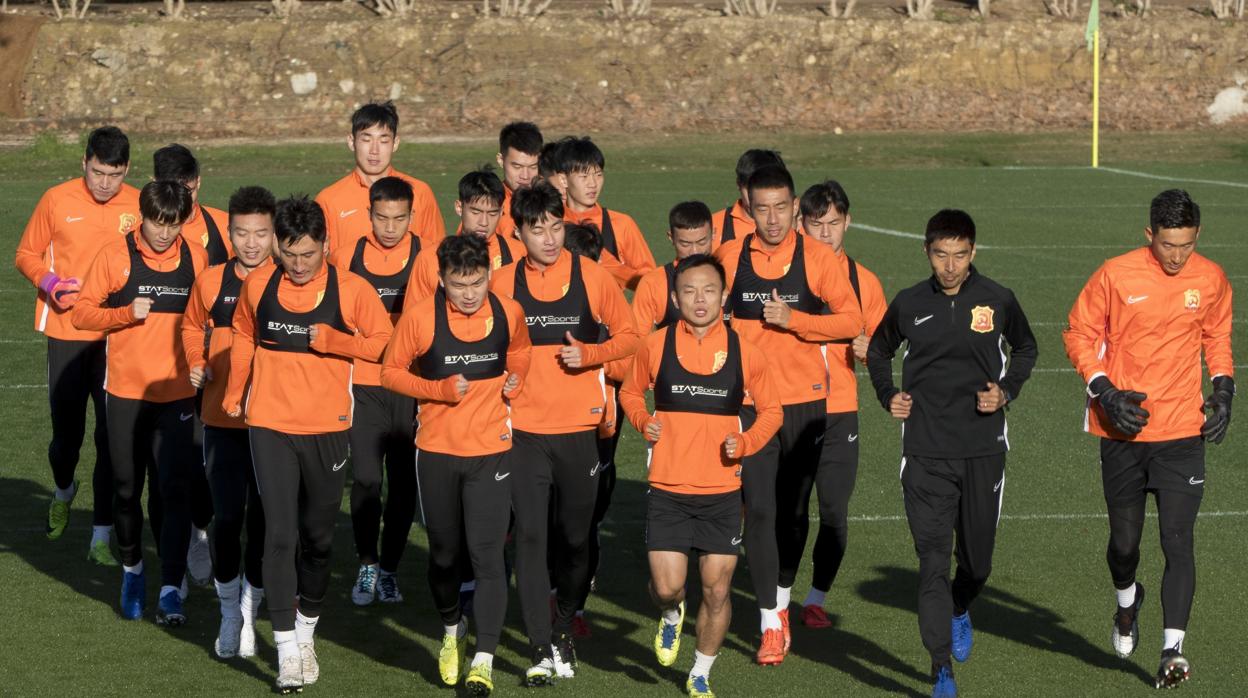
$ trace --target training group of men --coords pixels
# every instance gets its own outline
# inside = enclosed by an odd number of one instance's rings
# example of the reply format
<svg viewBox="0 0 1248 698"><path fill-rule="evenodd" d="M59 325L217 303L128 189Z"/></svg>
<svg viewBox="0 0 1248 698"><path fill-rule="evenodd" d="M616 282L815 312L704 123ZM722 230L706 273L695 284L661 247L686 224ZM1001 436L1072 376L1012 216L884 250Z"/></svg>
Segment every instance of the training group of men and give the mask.
<svg viewBox="0 0 1248 698"><path fill-rule="evenodd" d="M449 237L429 185L393 169L399 115L388 103L363 105L351 118L354 170L316 196L281 199L258 185L237 189L224 212L199 203L200 168L191 150L176 144L155 151L153 180L138 191L126 184L130 142L113 126L89 135L81 177L51 188L40 201L17 248L16 265L38 290L35 327L47 336L53 479L47 537L59 539L67 525L88 398L94 403L96 453L91 561L123 567L119 614L139 620L147 599L142 543L144 482L149 482L148 519L160 556L157 623L184 624L188 578L215 585L222 615L214 652L221 658L256 654L254 621L263 600L271 617L280 691L299 691L320 676L313 636L329 586L331 541L348 473L358 575L350 593L355 604L401 601L396 572L417 510L429 534L428 588L445 630L438 664L442 682L488 696L509 594L504 546L513 542L515 583L533 659L522 680L535 687L576 675L575 639L591 635L582 612L600 562L597 531L611 501L621 423L627 420L647 441L649 589L660 615L653 643L659 665L676 663L685 619L688 557L696 554L701 586L689 696L712 696L708 677L731 620L731 579L743 543L760 619L759 665L780 665L791 647L789 606L808 538L810 495L819 502L811 587L800 603L800 621L813 629L832 626L823 604L847 550L847 508L857 475L859 441L856 364L866 364L880 404L902 424L901 486L919 565L918 619L937 698L956 695L951 661L967 662L974 641L968 609L989 578L1009 447L1005 413L1036 365L1037 343L1015 294L975 270L976 225L966 212L946 208L929 219L923 245L933 274L887 301L878 277L844 251L850 204L840 184L826 180L799 194L778 152L749 149L736 164L737 201L716 214L696 200L672 207L667 232L677 259L659 267L633 218L600 205L606 159L588 137L545 142L536 125L518 121L501 129L498 159L502 178L483 168L460 179L455 209L461 229ZM1147 492L1157 497L1166 566L1161 594L1165 632L1158 686L1175 686L1191 673L1181 648L1194 590L1193 528L1204 484L1204 443L1224 438L1234 390L1230 345L1231 289L1220 267L1196 253L1200 210L1185 192L1171 189L1152 201L1146 245L1103 264L1079 295L1064 334L1068 354L1089 388L1085 429L1099 436L1110 533L1107 557L1116 594L1112 647L1124 657L1135 651L1144 590L1135 579ZM894 382L893 357L904 346L901 386ZM1202 351L1214 389L1202 397ZM474 655L467 655L468 619L475 628Z"/></svg>

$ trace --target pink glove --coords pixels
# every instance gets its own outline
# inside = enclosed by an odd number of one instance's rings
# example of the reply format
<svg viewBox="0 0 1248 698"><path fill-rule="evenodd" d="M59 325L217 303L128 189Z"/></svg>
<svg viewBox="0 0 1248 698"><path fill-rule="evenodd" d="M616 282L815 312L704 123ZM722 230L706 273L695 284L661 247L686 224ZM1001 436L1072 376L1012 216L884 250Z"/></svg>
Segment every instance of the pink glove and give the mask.
<svg viewBox="0 0 1248 698"><path fill-rule="evenodd" d="M81 288L81 281L76 278L62 279L50 271L41 278L38 286L59 309L66 310L72 307L77 301Z"/></svg>

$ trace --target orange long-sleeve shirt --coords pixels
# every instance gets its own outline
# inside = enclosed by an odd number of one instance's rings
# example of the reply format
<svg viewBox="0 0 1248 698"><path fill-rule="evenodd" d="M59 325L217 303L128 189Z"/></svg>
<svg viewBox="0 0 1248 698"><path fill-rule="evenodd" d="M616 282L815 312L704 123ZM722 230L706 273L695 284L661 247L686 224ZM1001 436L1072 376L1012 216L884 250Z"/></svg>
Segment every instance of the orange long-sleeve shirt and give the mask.
<svg viewBox="0 0 1248 698"><path fill-rule="evenodd" d="M418 299L432 295L439 285L440 281L436 249L423 250L413 265L412 272L408 287L410 294L414 290ZM495 234L490 236L487 240L491 262L491 269L495 272L503 266L523 258L527 252L520 240ZM510 261L504 259L502 248L506 248Z"/></svg>
<svg viewBox="0 0 1248 698"><path fill-rule="evenodd" d="M229 378L222 408L229 414L241 404L246 389L246 424L291 434L313 434L343 431L351 426L353 410L351 383L352 359L379 360L392 333L391 321L375 291L364 279L343 269L336 269L339 313L347 331L332 328L329 323L317 323L318 341L308 343L308 351L284 351L266 348L259 340L265 328L259 326L258 310L272 275L282 273L273 266L250 273L243 285L234 316ZM330 265L326 264L308 283L298 287L283 277L278 283L276 299L283 311L294 314L315 312L331 291L328 286ZM296 335L307 335L307 328L296 320L280 324L275 330Z"/></svg>
<svg viewBox="0 0 1248 698"><path fill-rule="evenodd" d="M36 287L45 274L52 272L63 279L76 278L83 280L96 257L104 246L137 229L139 219L138 190L124 183L118 194L104 204L96 202L82 178L78 177L48 189L40 199L25 229L16 251L15 267ZM63 340L92 341L103 338L103 332L76 328L71 321L69 309L62 311L48 301L43 291L37 291L34 328L50 337Z"/></svg>
<svg viewBox="0 0 1248 698"><path fill-rule="evenodd" d="M821 347L825 342L856 337L864 328L862 314L842 265L830 249L808 241L802 245L806 287L832 310L832 314L809 313L794 309L787 330L757 320L734 317L731 325L742 337L760 349L776 363L774 375L783 405L798 404L827 398L827 368ZM793 262L799 234L791 230L785 239L773 250L764 250L757 236L736 239L719 247L714 254L725 267L730 291L730 307L734 300L733 287L744 242L750 240L750 258L755 274L763 279L778 281L787 274Z"/></svg>
<svg viewBox="0 0 1248 698"><path fill-rule="evenodd" d="M234 254L229 235L229 221L227 212L197 203L193 208L191 217L183 225L181 234L184 239L193 244L199 246L209 253L210 262L217 264L222 263ZM212 242L204 212L211 218L217 229L224 252L225 258L220 260L212 260Z"/></svg>
<svg viewBox="0 0 1248 698"><path fill-rule="evenodd" d="M828 369L829 387L826 408L828 414L858 411L857 384L852 344L850 340L846 342L824 344ZM886 312L888 303L878 277L861 263L855 260L860 295L860 305L865 326L864 330L868 336L873 335ZM848 279L849 272L849 257L842 252L836 255Z"/></svg>
<svg viewBox="0 0 1248 698"><path fill-rule="evenodd" d="M723 238L726 220L731 220L732 239L739 239L756 232L756 225L753 219L740 200L736 200L733 205L712 214L712 223L713 231L712 246L715 250L724 242Z"/></svg>
<svg viewBox="0 0 1248 698"><path fill-rule="evenodd" d="M634 288L642 276L656 266L655 259L634 219L628 215L616 210L609 210L610 232L614 237L616 249L613 253L605 243L600 265L614 276L622 288ZM592 208L579 212L573 211L570 206L565 208L565 221L580 224L590 223L597 227L605 238L608 233L601 204L595 204Z"/></svg>
<svg viewBox="0 0 1248 698"><path fill-rule="evenodd" d="M164 253L156 253L148 247L138 230L130 235L145 271L134 267L127 238L114 240L102 249L88 272L78 301L71 312L72 322L80 329L104 332L107 343L107 373L104 387L109 394L122 398L164 403L194 396L195 392L189 381L189 370L182 344L181 324L195 276L208 266L206 252L178 238ZM136 321L130 302L110 299L111 294L120 294L133 279L136 295L152 298L155 304L146 318ZM193 267L183 276L146 277L151 273L184 271L183 262L188 259Z"/></svg>
<svg viewBox="0 0 1248 698"><path fill-rule="evenodd" d="M416 443L419 450L468 457L504 452L511 448L511 409L506 399L513 399L523 391L531 360L531 345L523 311L513 300L496 295L507 324L506 372L496 377L470 380L468 391L461 397L457 397L454 377L435 379L422 376L417 359L433 349L436 331L436 303L444 304L449 331L455 338L466 343L479 343L487 339L498 321L489 301L471 315L464 315L443 297L436 295L421 299L401 318L383 360L382 385L390 390L417 398L420 404ZM515 374L521 380L515 391L504 394L503 389L509 374Z"/></svg>
<svg viewBox="0 0 1248 698"><path fill-rule="evenodd" d="M579 262L590 313L594 321L608 326L611 336L603 343L582 345L583 368L565 369L559 358L560 345L541 345L535 338L528 380L532 388L521 393L512 404L514 427L523 431L544 434L564 434L595 428L603 419L607 397L603 364L634 354L639 339L628 304L614 279L592 260L581 258ZM515 300L517 268L524 274L529 293L538 301L551 302L565 297L571 288L572 255L564 249L554 264L543 270L536 269L527 258L502 268L491 275L491 291ZM531 325L562 320L557 318L538 317L536 313L525 320ZM534 311L526 308L526 315Z"/></svg>
<svg viewBox="0 0 1248 698"><path fill-rule="evenodd" d="M1103 374L1118 388L1148 394L1142 406L1151 413L1147 426L1132 439L1114 430L1097 401L1089 400L1084 429L1101 437L1148 442L1163 441L1196 436L1204 423L1201 362L1202 348L1210 376L1234 376L1231 343L1232 321L1232 289L1221 267L1195 252L1178 275L1168 276L1146 246L1106 261L1090 278L1073 305L1063 337L1068 357L1086 383Z"/></svg>
<svg viewBox="0 0 1248 698"><path fill-rule="evenodd" d="M768 360L758 349L742 338L739 356L744 392L752 398L758 416L754 424L740 436L738 457L730 459L725 454L723 443L727 436L742 432L739 415L712 414L657 410L653 416L648 411L644 395L648 389L656 389L668 334L675 331L675 358L683 369L700 377L736 369L726 364L729 356L729 330L719 321L701 338L696 337L689 326L682 320L645 338L637 352L633 366L620 390L621 405L629 421L644 435L647 422L656 418L661 426L660 439L650 445L648 478L652 487L685 494L716 494L740 489L740 458L756 453L777 432L783 421L783 412ZM661 386L666 390L695 388L697 386Z"/></svg>
<svg viewBox="0 0 1248 698"><path fill-rule="evenodd" d="M325 188L316 197L316 201L322 208L326 217L327 237L331 252L341 247L349 247L372 230L369 212L369 187L357 169ZM410 230L419 236L426 245L434 248L445 236L445 224L431 188L424 182L392 168L383 176L396 176L412 185L414 196Z"/></svg>
<svg viewBox="0 0 1248 698"><path fill-rule="evenodd" d="M656 329L665 318L676 317L671 295L672 291L668 275L668 264L647 272L638 282L632 301L632 308L636 324L640 332L648 333ZM668 315L671 308L672 315Z"/></svg>

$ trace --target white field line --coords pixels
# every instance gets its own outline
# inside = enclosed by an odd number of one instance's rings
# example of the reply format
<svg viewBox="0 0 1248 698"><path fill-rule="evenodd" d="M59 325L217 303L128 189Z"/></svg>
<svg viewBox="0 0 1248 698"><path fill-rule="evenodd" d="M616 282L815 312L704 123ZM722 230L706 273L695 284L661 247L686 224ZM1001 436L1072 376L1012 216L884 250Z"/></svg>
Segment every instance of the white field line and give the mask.
<svg viewBox="0 0 1248 698"><path fill-rule="evenodd" d="M1220 180L1175 177L1159 175L1143 172L1107 167L1101 167L1098 169L1111 173L1162 181L1185 183L1197 183L1248 189L1248 183Z"/></svg>
<svg viewBox="0 0 1248 698"><path fill-rule="evenodd" d="M1105 519L1108 514L1102 513L1086 513L1042 514L1003 514L999 517L1003 520L1024 521L1063 521ZM849 521L859 523L897 522L907 521L905 515L859 515L849 517ZM1202 511L1196 515L1201 518L1236 518L1248 516L1248 511ZM1145 515L1149 518L1157 518L1157 513L1149 512ZM812 515L811 520L818 520L818 515Z"/></svg>
<svg viewBox="0 0 1248 698"><path fill-rule="evenodd" d="M1117 244L1058 244L1036 245L996 245L976 244L977 249L985 250L1010 251L1053 250L1066 250L1081 249L1096 250L1103 249L1128 251L1133 248L1129 245ZM876 226L855 221L851 223L850 230L861 230L893 237L923 241L926 237L921 234ZM1224 243L1201 243L1199 248L1243 248L1242 244Z"/></svg>

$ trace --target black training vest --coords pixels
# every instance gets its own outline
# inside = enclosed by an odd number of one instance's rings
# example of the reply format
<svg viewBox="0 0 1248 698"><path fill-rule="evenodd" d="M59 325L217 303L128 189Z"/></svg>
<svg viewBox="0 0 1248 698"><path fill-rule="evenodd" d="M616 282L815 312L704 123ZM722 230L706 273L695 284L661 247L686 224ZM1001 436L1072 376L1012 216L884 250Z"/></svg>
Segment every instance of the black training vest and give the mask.
<svg viewBox="0 0 1248 698"><path fill-rule="evenodd" d="M279 286L285 275L280 269L276 269L267 283L256 309L257 340L259 346L268 350L307 353L309 349L308 332L313 324L327 324L342 332L351 333L342 316L340 302L340 292L336 267L327 264L327 280L324 295L320 303L311 311L300 313L288 310L282 306L278 297Z"/></svg>
<svg viewBox="0 0 1248 698"><path fill-rule="evenodd" d="M129 257L130 271L125 286L107 296L106 307L119 308L129 306L137 297L146 297L154 300L149 313L162 313L181 314L185 312L195 275L192 255L184 240L174 243L181 245L178 268L168 271L156 271L147 266L138 250L134 235L127 235L126 241Z"/></svg>
<svg viewBox="0 0 1248 698"><path fill-rule="evenodd" d="M510 249L502 235L495 234L498 243L501 266L505 266L511 264L514 260Z"/></svg>
<svg viewBox="0 0 1248 698"><path fill-rule="evenodd" d="M848 266L848 275L850 283L861 310L862 306L861 292L857 266L854 260L846 255ZM828 342L832 344L851 344L854 339L839 339ZM832 314L832 310L825 305L822 314L828 315Z"/></svg>
<svg viewBox="0 0 1248 698"><path fill-rule="evenodd" d="M243 279L239 278L236 272L238 259L231 259L225 266L219 291L210 310L210 316L214 327L228 327L232 325L232 321L237 302L243 283Z"/></svg>
<svg viewBox="0 0 1248 698"><path fill-rule="evenodd" d="M665 306L666 310L663 316L657 324L655 329L661 329L670 326L680 319L680 315L679 311L672 300L672 294L674 290L676 262L671 262L663 266L665 272L667 283L667 294L665 298ZM644 328L643 331L648 332L650 328Z"/></svg>
<svg viewBox="0 0 1248 698"><path fill-rule="evenodd" d="M754 234L744 237L729 302L733 319L762 320L764 303L771 299L773 290L778 292L782 300L795 310L811 314L822 314L827 306L809 287L805 271L803 235L795 233L796 239L792 260L787 273L779 279L764 279L756 274L752 265L751 244Z"/></svg>
<svg viewBox="0 0 1248 698"><path fill-rule="evenodd" d="M569 287L563 298L553 301L541 301L533 297L528 288L524 264L518 264L515 269L514 293L513 298L524 310L532 344L536 346L563 345L565 332L569 331L577 341L587 344L600 344L600 326L593 316L581 271L580 255L572 254Z"/></svg>
<svg viewBox="0 0 1248 698"><path fill-rule="evenodd" d="M459 374L470 380L482 380L502 376L506 368L506 358L510 337L510 329L503 305L493 293L488 293L487 297L494 319L492 330L482 340L471 342L458 339L450 329L445 291L440 286L434 295L435 315L435 325L432 343L428 350L417 358L417 363L421 377L431 380L439 380Z"/></svg>
<svg viewBox="0 0 1248 698"><path fill-rule="evenodd" d="M735 236L734 220L732 214L732 212L735 207L735 201L725 208L724 219L721 229L721 237L720 244L733 240Z"/></svg>
<svg viewBox="0 0 1248 698"><path fill-rule="evenodd" d="M349 270L365 279L375 289L388 313L393 315L402 311L411 267L421 248L420 239L414 235L409 235L410 239L409 257L401 270L391 275L379 275L371 273L366 267L363 260L367 237L363 237L358 240L350 263Z"/></svg>
<svg viewBox="0 0 1248 698"><path fill-rule="evenodd" d="M208 240L205 246L210 266L225 263L229 258L229 254L220 230L206 209L200 204L200 212L205 221L208 236Z"/></svg>
<svg viewBox="0 0 1248 698"><path fill-rule="evenodd" d="M676 333L681 330L674 326L667 328L659 369L654 382L655 410L665 412L681 412L714 415L735 416L739 414L745 395L739 336L730 328L724 328L728 331L727 356L725 362L716 373L708 375L697 374L689 371L681 365L676 352Z"/></svg>
<svg viewBox="0 0 1248 698"><path fill-rule="evenodd" d="M614 256L619 259L617 243L613 228L609 211L604 207L602 207L602 222L601 233L603 240L603 249L610 252Z"/></svg>

